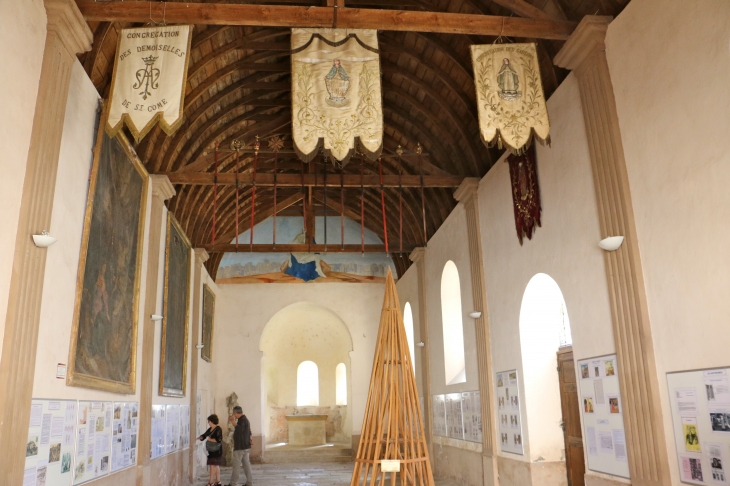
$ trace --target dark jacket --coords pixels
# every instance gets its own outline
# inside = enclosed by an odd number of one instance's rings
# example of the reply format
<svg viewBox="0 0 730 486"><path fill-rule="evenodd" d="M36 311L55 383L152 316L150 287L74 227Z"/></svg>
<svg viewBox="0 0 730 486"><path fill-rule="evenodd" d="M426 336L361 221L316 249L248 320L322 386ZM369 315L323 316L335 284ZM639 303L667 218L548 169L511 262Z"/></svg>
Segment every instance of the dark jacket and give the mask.
<svg viewBox="0 0 730 486"><path fill-rule="evenodd" d="M244 414L238 419L237 424L234 431L234 450L246 450L251 448L251 436L250 423Z"/></svg>
<svg viewBox="0 0 730 486"><path fill-rule="evenodd" d="M198 437L198 440L205 441L209 436L217 442L221 444L223 437L221 427L217 427L214 429L208 428L206 432L202 435ZM207 452L208 457L215 458L222 456L222 447L216 452Z"/></svg>

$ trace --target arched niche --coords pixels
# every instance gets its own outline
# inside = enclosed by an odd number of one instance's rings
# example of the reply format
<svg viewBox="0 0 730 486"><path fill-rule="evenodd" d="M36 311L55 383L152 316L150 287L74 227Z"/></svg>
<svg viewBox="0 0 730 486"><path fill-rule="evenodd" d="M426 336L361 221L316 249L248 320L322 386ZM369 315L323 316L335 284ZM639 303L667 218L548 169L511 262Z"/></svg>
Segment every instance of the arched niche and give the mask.
<svg viewBox="0 0 730 486"><path fill-rule="evenodd" d="M557 368L557 352L561 345L566 344L570 334L569 318L563 295L557 282L545 273L538 273L531 278L526 287L521 304L519 322L522 363L522 376L525 394L523 401L527 419L527 435L531 460L558 461L564 460L564 440L561 425L562 417L560 392Z"/></svg>
<svg viewBox="0 0 730 486"><path fill-rule="evenodd" d="M347 325L335 312L323 306L309 302L300 302L285 307L275 314L264 327L259 346L264 355L262 359L262 392L265 412L263 425L267 444L286 442L288 435L286 415L299 414L327 414L327 441L338 443L351 443L352 424L351 415L351 369L350 353L353 349L353 341ZM297 406L297 369L305 361L312 361L318 370L319 406ZM337 405L336 387L337 379L337 366L341 363L345 364L347 389L347 405Z"/></svg>

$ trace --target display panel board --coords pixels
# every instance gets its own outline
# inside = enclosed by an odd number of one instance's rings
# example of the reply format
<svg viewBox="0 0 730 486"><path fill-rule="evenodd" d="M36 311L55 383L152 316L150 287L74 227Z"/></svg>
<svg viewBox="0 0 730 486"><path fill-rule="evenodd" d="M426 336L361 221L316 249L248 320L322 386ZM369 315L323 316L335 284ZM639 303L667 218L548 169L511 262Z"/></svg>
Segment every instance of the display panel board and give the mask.
<svg viewBox="0 0 730 486"><path fill-rule="evenodd" d="M135 465L137 457L137 447L139 404L136 402L114 402L112 433L111 471L114 472Z"/></svg>
<svg viewBox="0 0 730 486"><path fill-rule="evenodd" d="M610 355L577 361L578 366L580 406L584 430L584 448L589 470L626 478L630 477L628 463L623 418L623 404L620 392L616 355Z"/></svg>
<svg viewBox="0 0 730 486"><path fill-rule="evenodd" d="M445 394L446 404L446 417L447 433L448 437L459 440L464 440L464 432L462 406L462 398L461 393Z"/></svg>
<svg viewBox="0 0 730 486"><path fill-rule="evenodd" d="M23 485L67 486L71 484L73 472L74 440L76 434L77 402L66 400L52 400L32 399L31 411L26 448L26 454Z"/></svg>
<svg viewBox="0 0 730 486"><path fill-rule="evenodd" d="M446 400L445 395L434 395L432 398L433 414L432 412L433 430L433 435L444 437L448 437L447 430L446 405Z"/></svg>
<svg viewBox="0 0 730 486"><path fill-rule="evenodd" d="M76 444L74 474L74 485L78 485L109 474L110 468L112 421L112 402L90 401L78 401L78 408Z"/></svg>
<svg viewBox="0 0 730 486"><path fill-rule="evenodd" d="M190 447L190 405L180 405L180 442L182 451Z"/></svg>
<svg viewBox="0 0 730 486"><path fill-rule="evenodd" d="M480 391L462 392L462 409L464 429L464 439L471 442L482 443L482 421L480 401Z"/></svg>
<svg viewBox="0 0 730 486"><path fill-rule="evenodd" d="M151 450L151 459L155 459L163 456L166 452L165 434L166 430L166 410L165 405L152 405Z"/></svg>
<svg viewBox="0 0 730 486"><path fill-rule="evenodd" d="M180 450L180 405L166 405L166 423L165 446L165 454L168 454Z"/></svg>
<svg viewBox="0 0 730 486"><path fill-rule="evenodd" d="M499 418L499 431L500 447L502 451L521 455L524 453L523 442L521 427L521 415L520 411L521 401L519 391L519 384L517 370L503 371L496 374L497 391L496 395Z"/></svg>
<svg viewBox="0 0 730 486"><path fill-rule="evenodd" d="M717 368L702 370L668 373L667 382L671 405L673 429L681 482L689 484L726 485L730 484L729 472L730 454L730 368Z"/></svg>

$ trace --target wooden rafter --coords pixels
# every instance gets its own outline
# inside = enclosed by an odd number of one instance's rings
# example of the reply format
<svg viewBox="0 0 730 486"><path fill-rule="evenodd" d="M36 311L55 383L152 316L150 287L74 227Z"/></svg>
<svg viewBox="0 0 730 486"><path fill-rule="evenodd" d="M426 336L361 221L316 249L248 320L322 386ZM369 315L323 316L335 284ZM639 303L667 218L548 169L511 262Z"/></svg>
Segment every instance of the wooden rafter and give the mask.
<svg viewBox="0 0 730 486"><path fill-rule="evenodd" d="M283 188L314 187L323 187L323 180L320 174L315 182L315 174L285 174L279 173L276 179L277 186ZM214 185L215 175L209 172L174 172L165 173L173 184L194 185ZM460 176L426 176L422 177L424 187L458 187L465 177ZM404 187L420 187L420 176L405 174L401 177L394 175L383 175L383 187L396 187L400 184ZM258 173L256 177L256 185L263 187L274 187L274 175L270 173ZM360 174L344 174L343 179L344 188L359 188L361 183ZM218 173L217 178L217 185L236 185L236 173ZM381 186L377 175L365 175L362 182L364 186L369 188ZM237 176L239 185L252 185L252 173L242 173ZM335 175L327 184L332 188L339 187L340 182L339 175Z"/></svg>

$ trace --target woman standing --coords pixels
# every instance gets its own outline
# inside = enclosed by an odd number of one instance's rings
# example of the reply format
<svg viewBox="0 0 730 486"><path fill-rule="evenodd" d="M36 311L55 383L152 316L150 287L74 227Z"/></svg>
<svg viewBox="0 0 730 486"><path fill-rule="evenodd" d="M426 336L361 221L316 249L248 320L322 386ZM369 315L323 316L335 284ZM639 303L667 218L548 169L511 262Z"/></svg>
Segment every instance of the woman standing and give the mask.
<svg viewBox="0 0 730 486"><path fill-rule="evenodd" d="M220 466L222 462L222 442L223 436L217 415L213 414L208 417L207 420L209 427L204 434L197 438L201 441L206 441L206 448L208 455L207 464L209 467L209 482L207 486L220 486Z"/></svg>

